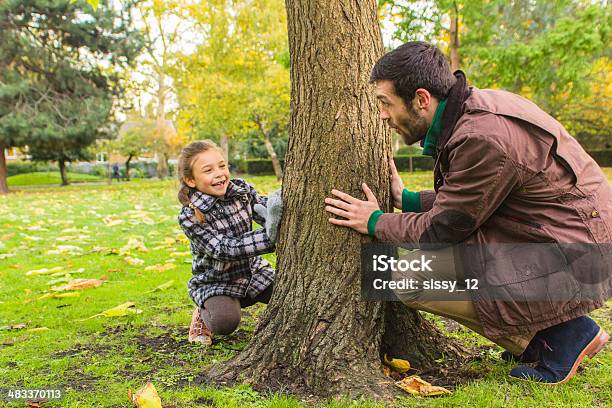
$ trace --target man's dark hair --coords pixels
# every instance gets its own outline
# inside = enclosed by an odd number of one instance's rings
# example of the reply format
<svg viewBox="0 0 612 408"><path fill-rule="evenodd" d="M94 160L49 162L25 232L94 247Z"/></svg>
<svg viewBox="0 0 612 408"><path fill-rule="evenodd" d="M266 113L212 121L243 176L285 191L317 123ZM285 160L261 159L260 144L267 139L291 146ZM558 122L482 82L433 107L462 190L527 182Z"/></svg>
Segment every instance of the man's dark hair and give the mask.
<svg viewBox="0 0 612 408"><path fill-rule="evenodd" d="M415 95L415 91L420 88L426 89L435 97L440 100L445 99L452 86L455 82L455 78L444 55L434 46L425 42L415 41L406 43L381 57L373 67L370 82L381 80L389 80L393 82L396 94L401 97L408 106Z"/></svg>

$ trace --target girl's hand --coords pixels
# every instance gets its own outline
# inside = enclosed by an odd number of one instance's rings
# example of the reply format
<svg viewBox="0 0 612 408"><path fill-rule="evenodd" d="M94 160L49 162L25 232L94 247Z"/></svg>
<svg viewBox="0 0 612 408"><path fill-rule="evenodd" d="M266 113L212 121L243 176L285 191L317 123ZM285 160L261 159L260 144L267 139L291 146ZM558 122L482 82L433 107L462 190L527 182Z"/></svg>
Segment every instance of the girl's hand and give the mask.
<svg viewBox="0 0 612 408"><path fill-rule="evenodd" d="M254 209L261 217L265 219L265 225L266 233L272 243L276 242L282 216L282 206L283 206L281 194L281 190L279 189L268 196L267 205L266 207L260 204L255 204Z"/></svg>
<svg viewBox="0 0 612 408"><path fill-rule="evenodd" d="M402 194L404 189L404 185L402 180L398 172L393 159L390 159L389 163L390 175L391 191L393 202L394 207L402 211Z"/></svg>

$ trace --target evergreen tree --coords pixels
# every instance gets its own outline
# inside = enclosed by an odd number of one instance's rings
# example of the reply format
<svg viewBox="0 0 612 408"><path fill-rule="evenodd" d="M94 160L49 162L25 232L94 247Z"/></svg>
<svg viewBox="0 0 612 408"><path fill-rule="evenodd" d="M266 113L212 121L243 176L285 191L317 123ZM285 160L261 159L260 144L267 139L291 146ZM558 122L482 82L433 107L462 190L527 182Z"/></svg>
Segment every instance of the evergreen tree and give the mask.
<svg viewBox="0 0 612 408"><path fill-rule="evenodd" d="M115 103L122 93L121 71L129 66L143 46L140 33L133 28L131 14L132 1L113 2L106 0L99 2L95 8L86 1L54 0L8 0L0 2L0 116L0 192L7 192L4 147L27 145L34 160L57 160L62 174L62 184L68 184L64 167L67 161L89 158L86 148L98 138L108 137L113 129L110 124Z"/></svg>

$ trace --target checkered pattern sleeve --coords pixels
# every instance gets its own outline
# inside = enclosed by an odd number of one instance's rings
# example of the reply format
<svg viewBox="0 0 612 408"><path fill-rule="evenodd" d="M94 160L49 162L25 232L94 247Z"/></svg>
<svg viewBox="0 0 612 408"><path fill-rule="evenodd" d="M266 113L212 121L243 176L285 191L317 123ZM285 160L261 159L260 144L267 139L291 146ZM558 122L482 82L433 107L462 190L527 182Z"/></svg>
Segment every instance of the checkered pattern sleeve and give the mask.
<svg viewBox="0 0 612 408"><path fill-rule="evenodd" d="M257 203L267 207L267 202L268 198L266 196L262 196L258 194L254 187L247 182L241 179L235 179L234 182L238 185L244 186L248 189L248 193L250 197L251 205L253 209L253 218L256 223L263 226L265 225L265 219L260 216L254 211L254 207Z"/></svg>
<svg viewBox="0 0 612 408"><path fill-rule="evenodd" d="M230 261L239 260L274 251L274 244L269 239L263 228L253 231L246 232L240 236L233 237L220 234L212 228L208 226L199 224L189 213L193 211L187 208L179 218L179 224L191 242L192 250L211 257L211 258L223 261Z"/></svg>

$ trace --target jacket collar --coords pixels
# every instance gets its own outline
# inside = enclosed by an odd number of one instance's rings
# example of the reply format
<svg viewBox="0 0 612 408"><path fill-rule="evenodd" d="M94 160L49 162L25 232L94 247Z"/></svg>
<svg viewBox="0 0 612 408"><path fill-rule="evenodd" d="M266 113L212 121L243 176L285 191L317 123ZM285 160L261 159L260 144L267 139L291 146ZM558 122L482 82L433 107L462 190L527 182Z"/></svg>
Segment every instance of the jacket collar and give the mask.
<svg viewBox="0 0 612 408"><path fill-rule="evenodd" d="M205 212L209 211L215 204L219 200L226 201L235 197L241 195L248 193L248 189L244 186L240 186L233 182L234 181L230 179L226 193L223 197L216 197L203 193L198 190L194 189L190 189L189 196L191 201L193 205L202 211Z"/></svg>
<svg viewBox="0 0 612 408"><path fill-rule="evenodd" d="M426 135L422 142L423 151L422 154L433 157L437 156L437 143L442 131L442 117L447 101L446 99L442 99L439 103L435 112L433 120L431 125L428 130Z"/></svg>

